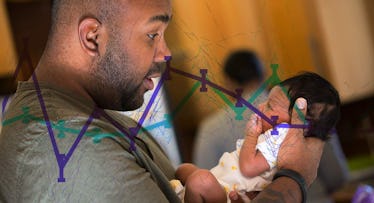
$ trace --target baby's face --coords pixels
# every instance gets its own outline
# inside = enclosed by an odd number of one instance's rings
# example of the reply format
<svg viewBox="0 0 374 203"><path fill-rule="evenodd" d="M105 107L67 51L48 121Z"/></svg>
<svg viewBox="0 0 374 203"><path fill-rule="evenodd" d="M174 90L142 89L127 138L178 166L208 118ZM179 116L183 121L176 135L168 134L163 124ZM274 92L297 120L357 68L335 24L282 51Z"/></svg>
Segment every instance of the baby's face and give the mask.
<svg viewBox="0 0 374 203"><path fill-rule="evenodd" d="M267 99L262 103L259 106L259 110L264 114L270 119L273 116L278 116L278 118L276 122L277 124L283 122L290 122L290 117L288 111L288 110L290 103L286 95L279 86L274 86L276 87L272 88L269 94ZM262 120L262 131L264 132L269 129L273 128L270 124L263 119Z"/></svg>

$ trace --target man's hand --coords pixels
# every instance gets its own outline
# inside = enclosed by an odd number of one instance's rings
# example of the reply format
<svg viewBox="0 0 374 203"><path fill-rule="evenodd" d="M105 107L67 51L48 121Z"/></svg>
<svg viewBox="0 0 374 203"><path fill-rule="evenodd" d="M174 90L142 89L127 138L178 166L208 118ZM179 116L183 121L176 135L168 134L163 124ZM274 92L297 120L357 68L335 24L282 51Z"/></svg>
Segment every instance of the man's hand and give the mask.
<svg viewBox="0 0 374 203"><path fill-rule="evenodd" d="M229 194L229 198L231 201L231 203L241 203L245 202L242 198L238 193L237 191L231 191ZM247 192L245 195L251 200L252 200L260 193L257 191L253 191L251 192Z"/></svg>
<svg viewBox="0 0 374 203"><path fill-rule="evenodd" d="M305 138L303 135L306 129L298 128L290 128L286 137L280 148L278 155L278 162L277 164L279 169L290 169L295 171L299 173L303 176L306 182L308 187L309 187L316 177L319 163L323 150L324 142L316 138ZM296 110L297 107L302 113L304 118L307 110L307 101L303 98L298 98L295 103L291 117L291 124L304 124L303 119L299 115Z"/></svg>

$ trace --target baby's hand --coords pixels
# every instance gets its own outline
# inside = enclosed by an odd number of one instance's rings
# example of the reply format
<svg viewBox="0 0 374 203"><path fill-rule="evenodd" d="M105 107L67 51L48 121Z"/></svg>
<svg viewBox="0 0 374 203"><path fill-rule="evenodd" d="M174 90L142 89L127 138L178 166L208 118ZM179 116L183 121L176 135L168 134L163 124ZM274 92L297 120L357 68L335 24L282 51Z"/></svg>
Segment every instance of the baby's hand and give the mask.
<svg viewBox="0 0 374 203"><path fill-rule="evenodd" d="M261 134L262 130L262 121L260 117L256 114L252 114L252 115L247 123L246 128L246 136L254 136L258 137Z"/></svg>

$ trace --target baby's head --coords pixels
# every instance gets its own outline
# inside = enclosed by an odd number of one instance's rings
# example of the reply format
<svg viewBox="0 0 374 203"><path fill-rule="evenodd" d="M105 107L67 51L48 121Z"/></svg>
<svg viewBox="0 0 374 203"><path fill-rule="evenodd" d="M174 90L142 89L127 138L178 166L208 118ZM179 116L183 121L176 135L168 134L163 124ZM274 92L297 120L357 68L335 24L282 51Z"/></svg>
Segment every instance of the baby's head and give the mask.
<svg viewBox="0 0 374 203"><path fill-rule="evenodd" d="M307 100L307 111L305 119L309 122L309 127L304 136L316 137L327 141L329 132L336 124L340 115L340 101L338 92L329 82L317 74L308 72L306 72L290 78L283 81L272 89L269 94L268 98L264 103L260 105L260 109L267 117L278 116L277 123L285 122L289 123L294 104L297 98L302 97ZM263 129L264 131L271 128L270 124L263 120Z"/></svg>

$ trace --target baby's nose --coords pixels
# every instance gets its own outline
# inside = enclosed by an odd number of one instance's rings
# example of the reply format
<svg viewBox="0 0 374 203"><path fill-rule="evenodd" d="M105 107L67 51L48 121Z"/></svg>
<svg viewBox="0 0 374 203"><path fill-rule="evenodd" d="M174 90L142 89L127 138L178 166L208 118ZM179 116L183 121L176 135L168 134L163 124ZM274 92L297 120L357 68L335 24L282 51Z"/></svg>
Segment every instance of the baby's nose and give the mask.
<svg viewBox="0 0 374 203"><path fill-rule="evenodd" d="M264 104L262 103L258 105L258 110L262 112L263 112L263 110Z"/></svg>

